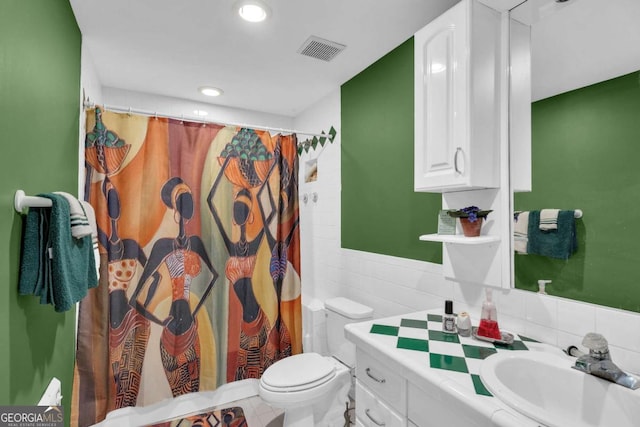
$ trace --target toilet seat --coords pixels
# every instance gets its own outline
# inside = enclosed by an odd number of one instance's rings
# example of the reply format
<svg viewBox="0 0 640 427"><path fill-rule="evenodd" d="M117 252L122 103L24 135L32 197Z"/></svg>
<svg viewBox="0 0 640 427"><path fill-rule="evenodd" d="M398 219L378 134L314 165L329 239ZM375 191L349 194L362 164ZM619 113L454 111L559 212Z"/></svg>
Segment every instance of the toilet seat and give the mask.
<svg viewBox="0 0 640 427"><path fill-rule="evenodd" d="M285 409L285 427L293 424L287 424L287 418L296 417L303 412L307 415L311 415L317 405L321 407L336 398L342 388L347 387L343 395L347 396L351 378L349 368L332 357L325 357L315 353L304 353L300 355L290 356L275 363L266 370L259 382L259 393L261 398L273 406ZM313 427L313 424L304 424L305 427ZM324 413L324 409L319 413Z"/></svg>
<svg viewBox="0 0 640 427"><path fill-rule="evenodd" d="M269 391L287 393L308 390L319 386L333 379L336 374L336 364L330 359L322 356L316 353L302 353L281 360L266 370L261 379L261 387Z"/></svg>
<svg viewBox="0 0 640 427"><path fill-rule="evenodd" d="M263 375L261 381L266 388L278 390L283 389L290 390L297 388L303 390L330 380L335 373L335 364L331 360L316 353L303 353L280 360L269 368Z"/></svg>

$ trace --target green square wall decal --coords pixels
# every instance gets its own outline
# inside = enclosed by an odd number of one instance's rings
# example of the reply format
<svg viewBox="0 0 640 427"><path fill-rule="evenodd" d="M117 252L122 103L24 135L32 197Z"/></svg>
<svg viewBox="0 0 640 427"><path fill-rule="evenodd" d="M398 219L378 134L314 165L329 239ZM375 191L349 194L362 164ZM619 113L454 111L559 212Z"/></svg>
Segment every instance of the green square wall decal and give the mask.
<svg viewBox="0 0 640 427"><path fill-rule="evenodd" d="M447 333L441 332L443 331L433 330L429 330L429 339L431 340L445 342L455 343L459 343L460 342L459 338L457 334Z"/></svg>
<svg viewBox="0 0 640 427"><path fill-rule="evenodd" d="M434 353L430 353L430 366L433 368L441 369L465 373L469 373L468 368L465 359L466 358L455 356L438 354Z"/></svg>
<svg viewBox="0 0 640 427"><path fill-rule="evenodd" d="M475 390L477 394L482 395L489 396L493 396L486 388L482 382L480 376L475 374L471 374L472 379L474 387Z"/></svg>
<svg viewBox="0 0 640 427"><path fill-rule="evenodd" d="M427 340L423 340L410 338L399 337L397 343L397 348L407 349L411 350L427 352L429 351L429 343Z"/></svg>
<svg viewBox="0 0 640 427"><path fill-rule="evenodd" d="M427 321L425 320L409 319L401 319L401 326L405 327L409 327L423 329L428 329Z"/></svg>
<svg viewBox="0 0 640 427"><path fill-rule="evenodd" d="M528 347L521 341L517 341L517 340L510 344L504 344L494 343L494 346L497 348L511 350L528 350Z"/></svg>
<svg viewBox="0 0 640 427"><path fill-rule="evenodd" d="M520 334L518 334L519 338L523 341L528 342L532 342L537 343L540 341L535 340L535 339L524 336Z"/></svg>
<svg viewBox="0 0 640 427"><path fill-rule="evenodd" d="M373 324L371 328L370 333L379 334L384 335L397 336L399 331L399 327L393 326L383 325Z"/></svg>
<svg viewBox="0 0 640 427"><path fill-rule="evenodd" d="M428 314L427 316L427 320L430 321L438 322L442 322L442 316L440 315Z"/></svg>
<svg viewBox="0 0 640 427"><path fill-rule="evenodd" d="M463 344L463 349L465 357L477 359L484 359L489 356L498 352L495 348L474 346L475 345L469 345Z"/></svg>

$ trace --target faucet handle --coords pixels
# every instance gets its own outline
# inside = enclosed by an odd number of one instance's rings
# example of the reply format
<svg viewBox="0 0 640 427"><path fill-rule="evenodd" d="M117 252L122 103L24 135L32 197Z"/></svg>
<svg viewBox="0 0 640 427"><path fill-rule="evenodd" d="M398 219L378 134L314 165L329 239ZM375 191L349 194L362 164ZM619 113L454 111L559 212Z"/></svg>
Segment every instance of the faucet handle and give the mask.
<svg viewBox="0 0 640 427"><path fill-rule="evenodd" d="M583 346L589 349L590 356L602 360L606 359L610 359L609 352L608 343L604 336L597 333L591 332L586 334L582 342Z"/></svg>

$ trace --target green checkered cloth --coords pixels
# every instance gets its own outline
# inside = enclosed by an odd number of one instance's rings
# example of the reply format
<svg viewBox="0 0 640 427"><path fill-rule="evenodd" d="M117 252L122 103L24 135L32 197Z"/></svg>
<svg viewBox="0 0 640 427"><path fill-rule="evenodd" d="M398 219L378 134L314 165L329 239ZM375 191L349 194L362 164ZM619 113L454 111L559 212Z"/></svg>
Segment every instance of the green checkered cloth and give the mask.
<svg viewBox="0 0 640 427"><path fill-rule="evenodd" d="M394 324L381 324L375 323L371 326L370 333L380 335L380 339L388 345L392 345L404 353L404 356L422 363L427 362L429 367L447 371L447 376L451 377L457 382L474 390L477 395L492 396L482 383L479 373L482 360L493 354L506 351L529 350L525 342L538 342L532 339L519 335L514 334L514 343L507 345L487 342L448 333L442 332L442 315L427 314L425 319L405 318L388 318L383 321Z"/></svg>

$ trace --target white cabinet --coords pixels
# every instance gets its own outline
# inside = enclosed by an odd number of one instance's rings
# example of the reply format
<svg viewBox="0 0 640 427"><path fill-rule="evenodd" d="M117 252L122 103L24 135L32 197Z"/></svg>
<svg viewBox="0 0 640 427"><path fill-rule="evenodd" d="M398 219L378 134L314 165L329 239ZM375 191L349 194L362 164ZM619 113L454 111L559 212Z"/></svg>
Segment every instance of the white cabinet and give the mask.
<svg viewBox="0 0 640 427"><path fill-rule="evenodd" d="M501 60L501 14L475 0L463 0L415 34L415 133L414 186L416 191L437 192L447 192L483 188L498 188L500 184L500 84L502 71Z"/></svg>
<svg viewBox="0 0 640 427"><path fill-rule="evenodd" d="M408 418L417 425L423 427L457 426L472 427L492 427L492 423L490 417L476 410L473 406L462 404L458 401L450 394L432 385L428 385L429 390L409 383L408 392ZM459 396L464 396L464 394L459 394Z"/></svg>
<svg viewBox="0 0 640 427"><path fill-rule="evenodd" d="M402 427L406 426L406 418L404 414L400 414L387 404L380 397L375 395L357 380L356 389L356 417L362 425L370 427L384 426L393 427Z"/></svg>
<svg viewBox="0 0 640 427"><path fill-rule="evenodd" d="M407 380L390 369L389 365L356 348L356 418L359 425L371 427L385 426L392 427L403 427L407 425L406 411L407 399L406 395L407 389Z"/></svg>

